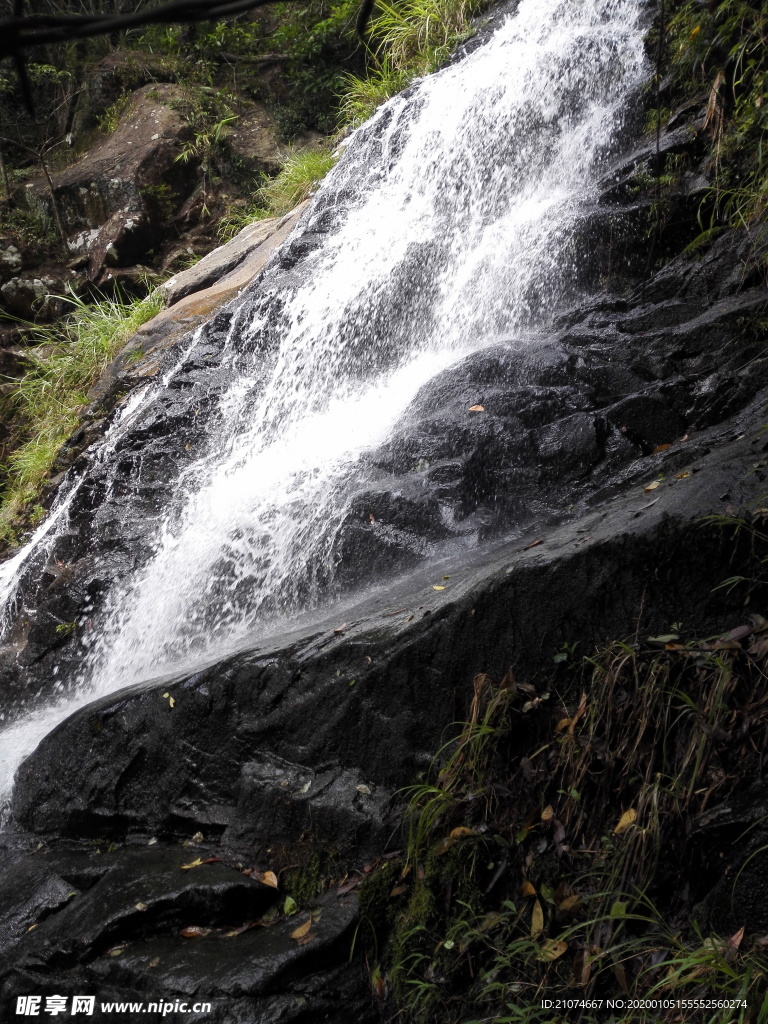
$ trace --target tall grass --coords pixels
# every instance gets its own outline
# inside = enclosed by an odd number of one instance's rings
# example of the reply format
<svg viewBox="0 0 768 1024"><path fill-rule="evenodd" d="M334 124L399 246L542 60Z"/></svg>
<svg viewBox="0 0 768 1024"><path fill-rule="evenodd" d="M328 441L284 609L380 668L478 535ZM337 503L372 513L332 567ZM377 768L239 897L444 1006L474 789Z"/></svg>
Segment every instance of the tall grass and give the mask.
<svg viewBox="0 0 768 1024"><path fill-rule="evenodd" d="M341 105L342 113L347 126L354 127L366 120L382 102L403 89L412 79L435 70L445 61L454 47L468 31L470 19L482 6L482 0L404 0L398 3L389 3L379 0L370 27L369 47L371 67L366 78L348 75Z"/></svg>
<svg viewBox="0 0 768 1024"><path fill-rule="evenodd" d="M76 427L90 388L129 337L163 307L163 297L156 292L143 299L104 298L92 306L75 297L67 297L73 308L67 317L51 326L33 325L31 332L35 365L19 382L6 402L22 442L6 457L4 488L0 505L0 540L13 543L21 516L38 495L42 484L51 472L62 445Z"/></svg>
<svg viewBox="0 0 768 1024"><path fill-rule="evenodd" d="M266 216L280 216L289 212L311 195L319 183L335 164L337 157L328 149L316 150L308 149L291 154L277 176L269 180L258 192L258 198L263 203Z"/></svg>
<svg viewBox="0 0 768 1024"><path fill-rule="evenodd" d="M680 640L678 626L664 637L615 644L579 665L560 664L548 687L520 683L509 672L497 686L486 674L476 676L470 713L454 740L442 747L427 777L407 791L403 858L382 863L360 889L361 911L376 935L377 969L406 1020L446 1024L459 1019L476 1024L568 1022L594 1024L603 1019L594 1000L626 999L621 1019L632 1024L733 1021L768 1024L768 959L765 940L733 927L719 936L699 906L690 826L714 806L729 802L751 775L750 760L768 741L768 696L765 692L768 622L755 615L753 639L740 644L727 636L706 642ZM556 1012L543 999L575 999L572 1010ZM657 999L652 1011L630 999ZM702 1000L686 1008L678 1000Z"/></svg>

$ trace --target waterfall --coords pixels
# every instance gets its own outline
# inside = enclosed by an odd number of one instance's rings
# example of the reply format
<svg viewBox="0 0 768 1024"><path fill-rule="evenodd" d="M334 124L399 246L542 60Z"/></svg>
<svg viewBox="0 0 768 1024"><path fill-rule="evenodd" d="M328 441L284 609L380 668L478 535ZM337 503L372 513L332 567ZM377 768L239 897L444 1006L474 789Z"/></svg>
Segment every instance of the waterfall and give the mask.
<svg viewBox="0 0 768 1024"><path fill-rule="evenodd" d="M223 357L233 376L196 458L182 471L154 536L151 556L114 589L97 615L76 687L51 706L32 707L0 736L0 790L8 788L16 765L51 728L82 704L135 682L192 669L262 637L299 613L333 599L339 556L338 536L353 493L363 486L370 470L366 455L396 431L423 385L467 354L492 344L528 347L579 277L577 250L572 243L616 142L631 95L647 74L643 43L645 27L643 0L523 0L484 45L393 99L350 138L340 161L316 196L299 229L321 238L296 270L274 262L257 288L245 295L230 325ZM132 410L162 400L168 374ZM11 601L13 566L2 579Z"/></svg>

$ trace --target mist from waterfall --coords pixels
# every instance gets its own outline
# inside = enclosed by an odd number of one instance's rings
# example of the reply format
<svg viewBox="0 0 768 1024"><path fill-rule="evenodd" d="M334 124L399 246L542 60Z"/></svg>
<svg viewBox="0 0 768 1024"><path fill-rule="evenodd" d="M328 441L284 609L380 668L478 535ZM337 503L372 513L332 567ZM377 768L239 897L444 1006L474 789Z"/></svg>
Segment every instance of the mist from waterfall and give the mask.
<svg viewBox="0 0 768 1024"><path fill-rule="evenodd" d="M304 219L304 230L333 225L293 274L274 264L254 296L246 297L231 323L224 358L239 374L223 398L198 457L181 473L156 535L151 557L111 593L96 618L77 688L54 706L36 708L0 736L0 789L9 787L13 770L44 734L76 708L101 695L170 671L188 671L228 650L254 642L287 620L328 600L338 566L338 537L352 497L366 482L365 454L392 435L422 386L464 355L503 339L524 347L577 277L573 240L622 125L630 96L646 75L643 0L524 0L497 30L488 43L393 99L353 135ZM141 401L163 401L161 381Z"/></svg>

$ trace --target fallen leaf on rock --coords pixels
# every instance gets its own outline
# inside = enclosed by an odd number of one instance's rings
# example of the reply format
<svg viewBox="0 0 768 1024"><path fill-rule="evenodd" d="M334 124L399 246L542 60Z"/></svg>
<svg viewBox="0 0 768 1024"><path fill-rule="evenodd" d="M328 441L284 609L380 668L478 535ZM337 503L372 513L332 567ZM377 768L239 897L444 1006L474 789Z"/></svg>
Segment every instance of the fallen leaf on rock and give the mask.
<svg viewBox="0 0 768 1024"><path fill-rule="evenodd" d="M203 859L202 863L205 865L210 864L217 863L221 862L221 858L217 857L211 857Z"/></svg>
<svg viewBox="0 0 768 1024"><path fill-rule="evenodd" d="M311 932L306 935L296 940L298 945L305 945L312 941L316 938L316 933Z"/></svg>
<svg viewBox="0 0 768 1024"><path fill-rule="evenodd" d="M278 888L278 880L276 874L272 871L266 871L257 874L257 877L262 883L271 887Z"/></svg>
<svg viewBox="0 0 768 1024"><path fill-rule="evenodd" d="M667 450L673 446L669 443L665 443L657 446L653 449L652 454L662 452Z"/></svg>
<svg viewBox="0 0 768 1024"><path fill-rule="evenodd" d="M362 881L362 876L358 876L347 881L336 890L336 895L340 897L352 891L358 887Z"/></svg>
<svg viewBox="0 0 768 1024"><path fill-rule="evenodd" d="M676 479L685 479L689 478L692 474L690 470L686 470L676 475Z"/></svg>
<svg viewBox="0 0 768 1024"><path fill-rule="evenodd" d="M612 832L617 835L621 834L624 832L637 820L637 810L630 808L622 814L618 823Z"/></svg>
<svg viewBox="0 0 768 1024"><path fill-rule="evenodd" d="M356 791L361 794L371 796L371 789L367 785L363 784L356 785Z"/></svg>
<svg viewBox="0 0 768 1024"><path fill-rule="evenodd" d="M199 866L203 864L202 858L197 858L189 863L181 865L181 870L188 870Z"/></svg>
<svg viewBox="0 0 768 1024"><path fill-rule="evenodd" d="M347 627L347 623L346 622L341 625L333 630L333 635L340 635L344 632Z"/></svg>
<svg viewBox="0 0 768 1024"><path fill-rule="evenodd" d="M160 958L159 957L155 957L152 961L149 962L148 966L149 968L153 968L157 966L160 962Z"/></svg>
<svg viewBox="0 0 768 1024"><path fill-rule="evenodd" d="M468 411L475 412L485 412L484 406L477 404L469 407Z"/></svg>
<svg viewBox="0 0 768 1024"><path fill-rule="evenodd" d="M556 959L563 955L568 949L568 944L562 940L549 939L544 942L541 947L536 959L542 961L551 961Z"/></svg>
<svg viewBox="0 0 768 1024"><path fill-rule="evenodd" d="M287 916L291 916L297 912L297 905L295 900L290 896L286 896L283 907L283 913L287 915Z"/></svg>
<svg viewBox="0 0 768 1024"><path fill-rule="evenodd" d="M522 550L528 550L537 546L543 544L543 539L537 539L525 546Z"/></svg>
<svg viewBox="0 0 768 1024"><path fill-rule="evenodd" d="M651 483L644 488L644 493L648 493L656 489L660 486L660 481L656 480Z"/></svg>
<svg viewBox="0 0 768 1024"><path fill-rule="evenodd" d="M135 904L135 909L139 911L143 912L148 910L148 905L143 902L139 902Z"/></svg>
<svg viewBox="0 0 768 1024"><path fill-rule="evenodd" d="M279 909L277 905L273 905L264 915L255 922L256 925L263 927L269 927L276 923L279 919Z"/></svg>
<svg viewBox="0 0 768 1024"><path fill-rule="evenodd" d="M181 935L186 938L202 938L208 936L212 930L211 928L196 926L189 926L180 930Z"/></svg>
<svg viewBox="0 0 768 1024"><path fill-rule="evenodd" d="M300 940L308 934L312 925L312 918L310 915L306 921L291 932L291 938L295 940Z"/></svg>
<svg viewBox="0 0 768 1024"><path fill-rule="evenodd" d="M107 951L106 955L114 957L121 955L124 951L126 947L122 946L123 947L116 947L111 949Z"/></svg>
<svg viewBox="0 0 768 1024"><path fill-rule="evenodd" d="M432 589L436 591L441 591L446 589L447 588L443 585L433 585Z"/></svg>
<svg viewBox="0 0 768 1024"><path fill-rule="evenodd" d="M236 937L253 927L254 922L246 922L246 923L236 928L229 930L224 933L224 937L227 938Z"/></svg>
<svg viewBox="0 0 768 1024"><path fill-rule="evenodd" d="M194 843L198 843L203 841L204 837L202 833L198 830L193 836L191 840Z"/></svg>

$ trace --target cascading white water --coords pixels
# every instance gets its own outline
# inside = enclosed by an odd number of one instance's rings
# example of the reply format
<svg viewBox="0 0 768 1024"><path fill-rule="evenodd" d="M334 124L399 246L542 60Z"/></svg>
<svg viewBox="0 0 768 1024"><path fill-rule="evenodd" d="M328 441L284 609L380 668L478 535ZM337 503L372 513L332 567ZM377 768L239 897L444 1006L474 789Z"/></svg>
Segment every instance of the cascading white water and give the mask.
<svg viewBox="0 0 768 1024"><path fill-rule="evenodd" d="M334 570L334 542L355 483L359 483L364 453L389 437L422 385L466 353L510 336L520 339L546 319L571 277L567 250L617 133L629 96L645 75L643 0L522 0L518 9L483 47L386 104L350 141L343 159L323 186L309 219L338 205L342 222L302 264L300 284L286 283L279 267L272 270L258 301L243 303L230 330L227 355L232 366L249 363L224 398L204 451L181 476L149 561L107 599L76 694L47 709L37 709L1 734L6 790L14 768L55 723L86 701L172 669L187 670L264 633L273 622L316 604Z"/></svg>

